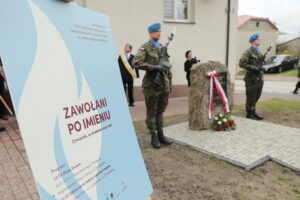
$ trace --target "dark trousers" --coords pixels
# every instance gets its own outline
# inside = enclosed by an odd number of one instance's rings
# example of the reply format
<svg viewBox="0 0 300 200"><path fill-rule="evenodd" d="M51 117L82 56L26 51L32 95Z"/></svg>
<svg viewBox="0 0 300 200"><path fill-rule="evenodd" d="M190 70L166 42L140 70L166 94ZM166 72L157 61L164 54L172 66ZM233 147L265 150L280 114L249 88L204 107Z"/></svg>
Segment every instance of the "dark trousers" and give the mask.
<svg viewBox="0 0 300 200"><path fill-rule="evenodd" d="M168 90L160 90L144 89L143 93L144 93L147 112L146 124L148 129L153 131L156 130L161 131L163 128L163 114L166 109L168 102L170 92L169 88Z"/></svg>
<svg viewBox="0 0 300 200"><path fill-rule="evenodd" d="M296 87L294 91L295 92L297 92L300 87L300 80L299 80L296 85Z"/></svg>
<svg viewBox="0 0 300 200"><path fill-rule="evenodd" d="M123 80L123 85L125 92L126 94L127 92L129 103L129 104L133 104L134 103L133 88L133 80L131 81L127 81Z"/></svg>
<svg viewBox="0 0 300 200"><path fill-rule="evenodd" d="M187 78L188 83L188 87L192 86L191 85L190 77Z"/></svg>
<svg viewBox="0 0 300 200"><path fill-rule="evenodd" d="M190 77L190 73L189 72L186 76L186 78L188 82L188 87L192 86L191 85Z"/></svg>
<svg viewBox="0 0 300 200"><path fill-rule="evenodd" d="M255 112L256 108L256 105L258 101L261 96L264 82L262 81L246 81L246 110L248 114Z"/></svg>

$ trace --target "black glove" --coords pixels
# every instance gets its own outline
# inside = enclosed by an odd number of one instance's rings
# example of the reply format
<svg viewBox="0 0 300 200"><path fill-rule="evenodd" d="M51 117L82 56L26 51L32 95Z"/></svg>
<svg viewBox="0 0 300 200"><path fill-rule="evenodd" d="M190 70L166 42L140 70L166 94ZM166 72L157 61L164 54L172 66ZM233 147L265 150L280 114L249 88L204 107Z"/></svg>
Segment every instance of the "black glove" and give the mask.
<svg viewBox="0 0 300 200"><path fill-rule="evenodd" d="M261 72L256 68L253 68L251 71L257 75L260 75Z"/></svg>
<svg viewBox="0 0 300 200"><path fill-rule="evenodd" d="M264 69L266 68L261 67L259 67L259 70L263 72L267 71Z"/></svg>
<svg viewBox="0 0 300 200"><path fill-rule="evenodd" d="M154 67L153 65L153 70L159 72L164 73L162 72L166 72L167 69L164 67L160 65L155 65Z"/></svg>

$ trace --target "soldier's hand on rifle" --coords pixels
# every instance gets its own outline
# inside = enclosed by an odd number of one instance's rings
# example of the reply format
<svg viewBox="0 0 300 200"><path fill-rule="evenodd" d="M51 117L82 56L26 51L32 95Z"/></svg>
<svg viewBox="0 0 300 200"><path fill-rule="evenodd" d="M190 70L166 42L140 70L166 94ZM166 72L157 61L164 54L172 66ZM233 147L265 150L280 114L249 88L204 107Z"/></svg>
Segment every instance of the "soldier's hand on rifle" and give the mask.
<svg viewBox="0 0 300 200"><path fill-rule="evenodd" d="M167 69L164 67L160 65L155 65L154 67L153 65L153 70L159 72L164 73L162 72L166 72Z"/></svg>
<svg viewBox="0 0 300 200"><path fill-rule="evenodd" d="M257 75L260 75L261 71L257 68L253 68L251 71Z"/></svg>
<svg viewBox="0 0 300 200"><path fill-rule="evenodd" d="M264 69L266 68L261 67L258 69L263 72L267 71Z"/></svg>

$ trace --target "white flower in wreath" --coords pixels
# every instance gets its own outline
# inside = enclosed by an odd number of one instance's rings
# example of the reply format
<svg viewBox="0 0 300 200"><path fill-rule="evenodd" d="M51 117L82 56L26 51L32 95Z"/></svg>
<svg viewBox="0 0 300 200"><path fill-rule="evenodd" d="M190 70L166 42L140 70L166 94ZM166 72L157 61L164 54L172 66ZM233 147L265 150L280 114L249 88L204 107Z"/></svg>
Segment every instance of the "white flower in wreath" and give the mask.
<svg viewBox="0 0 300 200"><path fill-rule="evenodd" d="M219 117L223 117L223 114L219 114Z"/></svg>
<svg viewBox="0 0 300 200"><path fill-rule="evenodd" d="M223 120L223 122L227 123L225 122L229 121L225 118Z"/></svg>
<svg viewBox="0 0 300 200"><path fill-rule="evenodd" d="M216 121L220 119L217 117L214 118Z"/></svg>
<svg viewBox="0 0 300 200"><path fill-rule="evenodd" d="M218 125L221 125L223 123L220 121L218 121Z"/></svg>

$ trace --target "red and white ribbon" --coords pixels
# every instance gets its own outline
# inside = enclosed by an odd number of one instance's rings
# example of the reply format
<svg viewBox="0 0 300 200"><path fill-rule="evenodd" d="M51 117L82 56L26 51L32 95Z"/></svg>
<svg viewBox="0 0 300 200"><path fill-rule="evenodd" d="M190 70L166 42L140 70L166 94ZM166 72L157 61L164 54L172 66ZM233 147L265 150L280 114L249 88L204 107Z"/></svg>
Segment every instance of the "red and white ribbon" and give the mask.
<svg viewBox="0 0 300 200"><path fill-rule="evenodd" d="M213 108L214 98L214 91L213 93L214 87L215 87L217 91L220 96L222 101L224 104L224 109L225 113L229 113L230 111L228 100L224 91L224 90L221 85L218 79L217 80L218 73L217 75L216 71L212 71L214 72L209 72L208 75L210 78L210 96L209 113L209 119L212 119Z"/></svg>

